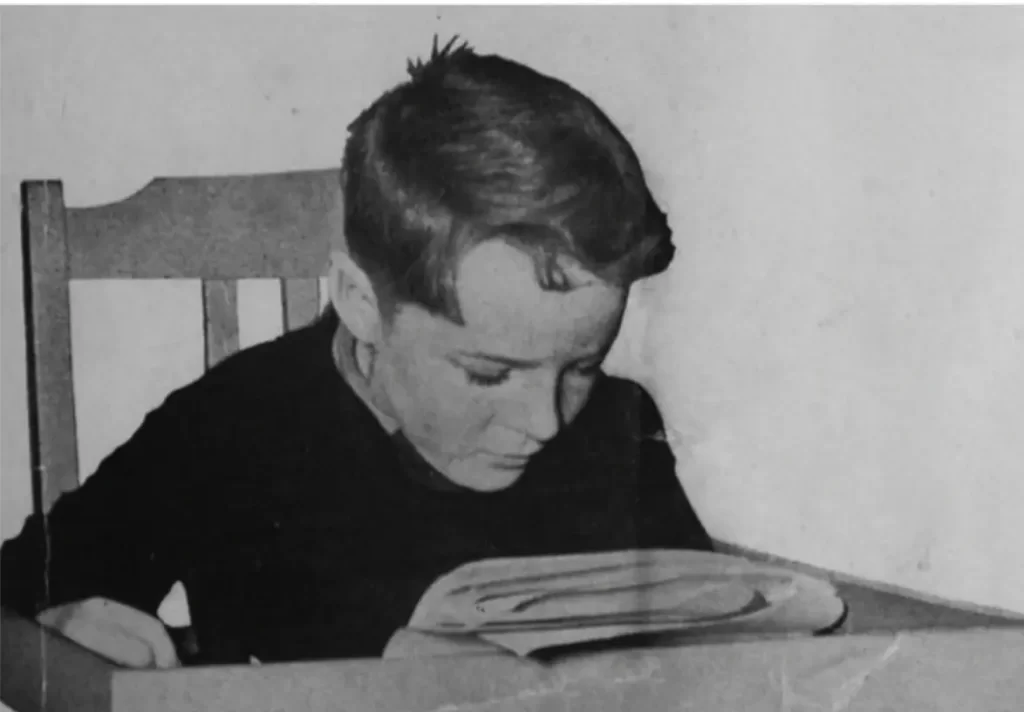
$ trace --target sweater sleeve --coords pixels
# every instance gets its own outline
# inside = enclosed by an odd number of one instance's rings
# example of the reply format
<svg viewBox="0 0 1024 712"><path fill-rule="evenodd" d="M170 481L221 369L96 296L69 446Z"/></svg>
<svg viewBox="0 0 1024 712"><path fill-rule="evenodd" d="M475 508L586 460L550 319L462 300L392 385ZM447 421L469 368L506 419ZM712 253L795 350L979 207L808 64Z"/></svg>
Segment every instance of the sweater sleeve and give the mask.
<svg viewBox="0 0 1024 712"><path fill-rule="evenodd" d="M197 419L180 391L147 416L132 437L107 457L81 487L60 497L47 516L31 515L18 536L4 543L0 552L0 603L29 617L49 607L92 597L110 598L153 615L178 576L182 559L182 529L189 520L189 500L203 462Z"/></svg>

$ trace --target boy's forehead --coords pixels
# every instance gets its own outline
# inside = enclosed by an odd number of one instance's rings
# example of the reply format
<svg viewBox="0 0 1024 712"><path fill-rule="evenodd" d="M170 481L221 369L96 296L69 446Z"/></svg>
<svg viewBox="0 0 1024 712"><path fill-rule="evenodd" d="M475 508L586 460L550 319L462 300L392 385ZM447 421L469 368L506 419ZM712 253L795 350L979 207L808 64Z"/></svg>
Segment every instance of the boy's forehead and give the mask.
<svg viewBox="0 0 1024 712"><path fill-rule="evenodd" d="M456 294L464 325L458 325L439 317L432 329L452 348L471 347L510 351L527 358L534 351L566 350L578 346L591 346L617 325L625 299L624 290L607 284L573 265L565 266L574 289L564 292L545 289L538 283L533 259L521 250L502 241L495 240L480 244L469 251L461 262L456 281Z"/></svg>
<svg viewBox="0 0 1024 712"><path fill-rule="evenodd" d="M552 298L563 294L543 289L538 282L534 260L522 250L502 241L492 240L476 246L464 256L457 271L456 282L456 294L464 320L468 324L478 321L486 321L485 317L495 314L518 315L522 312L531 313L560 301ZM578 287L583 287L597 279L577 268L572 276Z"/></svg>

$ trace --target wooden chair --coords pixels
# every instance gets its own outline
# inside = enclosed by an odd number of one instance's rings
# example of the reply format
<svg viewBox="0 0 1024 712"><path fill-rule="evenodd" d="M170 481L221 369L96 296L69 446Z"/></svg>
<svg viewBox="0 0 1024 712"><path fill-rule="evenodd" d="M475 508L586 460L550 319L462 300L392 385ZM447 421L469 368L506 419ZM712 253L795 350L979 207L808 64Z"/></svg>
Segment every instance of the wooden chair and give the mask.
<svg viewBox="0 0 1024 712"><path fill-rule="evenodd" d="M342 233L343 218L338 169L311 171L247 176L156 179L125 200L95 207L67 208L60 181L29 181L22 184L24 277L28 360L28 384L33 490L36 509L47 512L59 496L79 484L71 347L69 281L75 279L202 279L206 364L208 368L238 348L237 279L272 278L281 280L285 330L291 330L312 320L319 310L319 278L325 273L331 237Z"/></svg>

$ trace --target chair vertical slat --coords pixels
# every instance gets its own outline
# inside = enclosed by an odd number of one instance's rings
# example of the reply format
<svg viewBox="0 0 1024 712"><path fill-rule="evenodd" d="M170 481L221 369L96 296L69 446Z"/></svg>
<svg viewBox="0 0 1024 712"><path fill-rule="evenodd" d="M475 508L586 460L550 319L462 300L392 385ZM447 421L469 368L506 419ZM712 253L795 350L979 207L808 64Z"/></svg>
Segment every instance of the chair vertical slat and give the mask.
<svg viewBox="0 0 1024 712"><path fill-rule="evenodd" d="M291 331L306 325L315 319L319 310L319 281L315 279L281 279L282 285L284 320L285 331Z"/></svg>
<svg viewBox="0 0 1024 712"><path fill-rule="evenodd" d="M207 368L211 368L225 358L239 349L239 321L237 303L237 280L209 280L203 282L203 309L205 341L205 359Z"/></svg>
<svg viewBox="0 0 1024 712"><path fill-rule="evenodd" d="M79 483L70 328L69 263L62 184L57 181L33 182L22 184L24 292L26 308L26 335L33 488L36 509L47 512L62 493L75 489Z"/></svg>

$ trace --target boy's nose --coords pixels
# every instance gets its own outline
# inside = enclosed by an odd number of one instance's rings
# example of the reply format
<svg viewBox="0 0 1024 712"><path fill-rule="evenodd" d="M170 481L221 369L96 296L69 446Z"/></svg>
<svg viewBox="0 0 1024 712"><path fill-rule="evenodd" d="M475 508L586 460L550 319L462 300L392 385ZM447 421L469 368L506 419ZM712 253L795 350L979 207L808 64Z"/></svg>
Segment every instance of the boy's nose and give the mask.
<svg viewBox="0 0 1024 712"><path fill-rule="evenodd" d="M526 431L530 438L541 443L548 441L556 435L560 427L560 416L558 402L557 387L549 385L532 389L527 403L526 422Z"/></svg>

